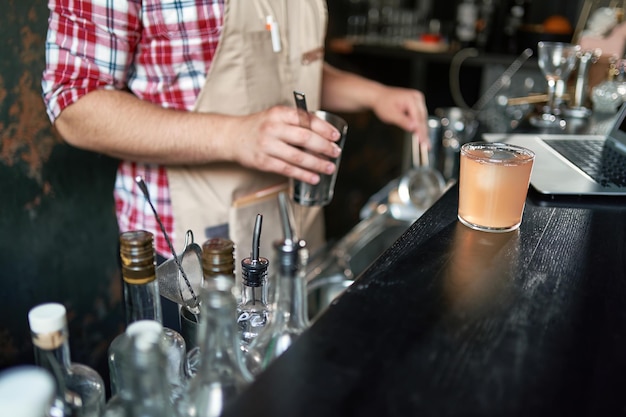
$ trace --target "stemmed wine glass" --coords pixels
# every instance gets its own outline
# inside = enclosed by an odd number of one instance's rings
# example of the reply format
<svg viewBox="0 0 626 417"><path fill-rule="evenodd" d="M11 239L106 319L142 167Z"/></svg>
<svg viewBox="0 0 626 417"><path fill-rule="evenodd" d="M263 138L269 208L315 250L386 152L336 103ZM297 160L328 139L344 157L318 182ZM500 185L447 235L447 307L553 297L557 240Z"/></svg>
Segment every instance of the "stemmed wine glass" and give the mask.
<svg viewBox="0 0 626 417"><path fill-rule="evenodd" d="M560 116L560 112L556 104L556 88L559 81L566 82L577 61L577 57L580 47L577 45L559 42L548 42L540 41L538 44L538 64L548 83L548 102L547 106L548 110L541 114L530 119L531 124L540 127L565 127L565 121Z"/></svg>

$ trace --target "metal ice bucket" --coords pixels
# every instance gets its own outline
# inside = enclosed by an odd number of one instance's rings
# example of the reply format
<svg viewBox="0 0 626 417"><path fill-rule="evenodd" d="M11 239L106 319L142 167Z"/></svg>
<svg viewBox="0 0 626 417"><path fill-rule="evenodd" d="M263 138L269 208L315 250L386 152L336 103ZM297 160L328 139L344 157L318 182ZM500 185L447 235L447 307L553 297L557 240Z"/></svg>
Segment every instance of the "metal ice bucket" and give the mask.
<svg viewBox="0 0 626 417"><path fill-rule="evenodd" d="M412 222L408 221L395 219L388 211L383 211L361 221L334 245L325 251L316 255L308 265L306 278L307 282L309 317L313 320L330 305L334 299L353 283L355 279L369 266L406 231Z"/></svg>

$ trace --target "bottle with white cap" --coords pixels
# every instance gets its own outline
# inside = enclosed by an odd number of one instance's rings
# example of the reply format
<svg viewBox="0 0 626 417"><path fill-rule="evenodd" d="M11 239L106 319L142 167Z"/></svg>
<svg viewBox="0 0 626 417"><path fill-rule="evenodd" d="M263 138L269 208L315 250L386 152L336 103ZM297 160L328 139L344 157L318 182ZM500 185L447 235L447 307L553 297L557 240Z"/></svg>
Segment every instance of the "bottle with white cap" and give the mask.
<svg viewBox="0 0 626 417"><path fill-rule="evenodd" d="M54 379L51 374L44 369L30 365L20 365L0 372L0 416L23 417L48 417L55 395L56 388Z"/></svg>
<svg viewBox="0 0 626 417"><path fill-rule="evenodd" d="M118 355L117 362L120 367L120 372L125 382L116 395L111 398L106 405L103 417L128 417L139 416L162 417L175 417L179 415L175 406L170 400L170 387L167 380L163 378L163 370L166 366L166 348L162 324L153 320L140 320L132 323L128 326L125 332L126 337L120 340L120 346L122 354Z"/></svg>
<svg viewBox="0 0 626 417"><path fill-rule="evenodd" d="M83 417L100 417L105 404L105 387L102 377L93 369L85 365L71 362L69 342L69 335L66 314L66 309L61 303L47 303L33 307L29 312L28 316L35 357L35 364L49 371L53 376L57 386L56 397L50 410L50 415L54 417L78 416Z"/></svg>

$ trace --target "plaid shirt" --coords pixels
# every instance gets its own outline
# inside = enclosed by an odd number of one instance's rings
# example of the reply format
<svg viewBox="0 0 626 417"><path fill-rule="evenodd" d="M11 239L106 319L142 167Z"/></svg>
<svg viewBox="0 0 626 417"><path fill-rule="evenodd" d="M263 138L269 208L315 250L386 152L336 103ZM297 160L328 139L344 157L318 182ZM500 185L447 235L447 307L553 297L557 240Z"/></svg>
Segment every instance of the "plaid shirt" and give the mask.
<svg viewBox="0 0 626 417"><path fill-rule="evenodd" d="M224 0L93 0L89 1L61 0L49 0L50 16L46 47L46 66L42 79L43 96L50 119L54 122L63 109L91 91L98 89L128 89L139 98L164 107L191 111L203 85L216 49L223 22ZM121 231L142 229L154 233L157 253L170 258L171 253L150 207L134 180L137 175L142 176L147 184L151 198L168 234L174 240L174 228L167 176L165 167L123 160L119 165L114 192L118 222Z"/></svg>

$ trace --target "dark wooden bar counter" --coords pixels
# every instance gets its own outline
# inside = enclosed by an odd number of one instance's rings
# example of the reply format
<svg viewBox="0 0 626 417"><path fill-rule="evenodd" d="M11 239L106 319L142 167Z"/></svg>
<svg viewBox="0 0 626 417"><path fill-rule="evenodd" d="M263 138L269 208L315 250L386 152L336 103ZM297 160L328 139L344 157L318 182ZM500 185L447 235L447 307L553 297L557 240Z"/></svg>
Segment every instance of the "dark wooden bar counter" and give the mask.
<svg viewBox="0 0 626 417"><path fill-rule="evenodd" d="M458 189L453 187L363 274L327 311L224 412L224 416L520 416L569 415L604 416L626 414L626 202L617 200L611 204L578 202L577 207L564 207L570 203L538 202L530 193L520 230L499 235L474 231L457 222Z"/></svg>

